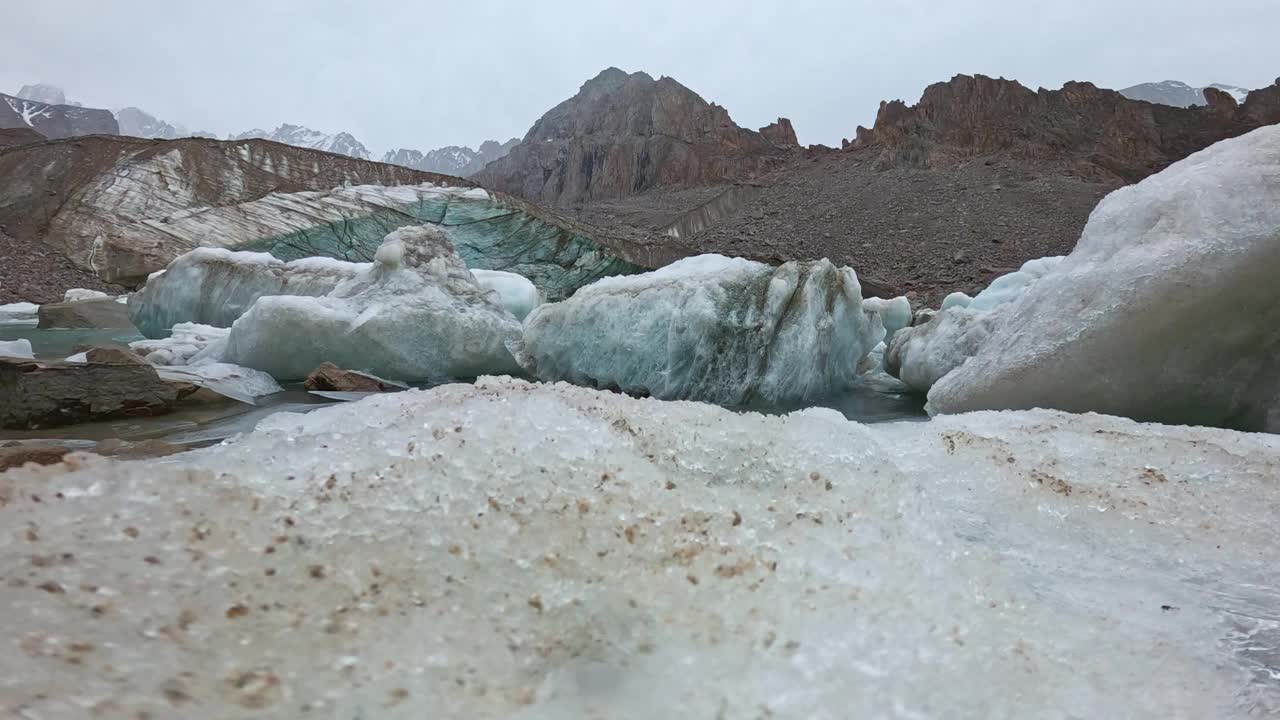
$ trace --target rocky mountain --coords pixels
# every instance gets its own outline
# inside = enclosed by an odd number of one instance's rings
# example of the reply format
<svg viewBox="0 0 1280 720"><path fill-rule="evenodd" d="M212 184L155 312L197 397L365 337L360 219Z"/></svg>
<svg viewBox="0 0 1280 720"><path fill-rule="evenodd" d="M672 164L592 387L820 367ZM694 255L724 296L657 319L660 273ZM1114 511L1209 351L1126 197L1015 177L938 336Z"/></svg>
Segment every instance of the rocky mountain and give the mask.
<svg viewBox="0 0 1280 720"><path fill-rule="evenodd" d="M1208 104L1204 92L1206 87L1223 91L1230 95L1239 103L1244 102L1249 92L1247 89L1225 84L1214 84L1204 87L1194 87L1178 81L1162 81L1164 82L1138 84L1118 91L1127 98L1177 107L1201 106Z"/></svg>
<svg viewBox="0 0 1280 720"><path fill-rule="evenodd" d="M190 131L183 125L166 122L136 107L127 107L114 112L120 129L120 134L134 137L154 139L175 139L185 137L196 137L215 138L214 134L207 131Z"/></svg>
<svg viewBox="0 0 1280 720"><path fill-rule="evenodd" d="M1179 108L1136 101L1086 83L1069 83L1060 90L1031 90L1013 81L962 75L927 88L918 104L883 102L874 127L861 129L842 151L812 149L751 181L691 187L671 184L618 200L597 200L575 206L574 213L594 225L667 235L671 254L712 252L770 261L825 258L857 268L866 293L879 294L916 292L934 300L953 290L973 291L1032 258L1069 253L1096 203L1114 189L1136 181L1219 140L1280 121L1280 85L1253 91L1242 105L1224 91L1208 89L1208 106Z"/></svg>
<svg viewBox="0 0 1280 720"><path fill-rule="evenodd" d="M109 110L93 109L64 104L53 104L0 93L0 128L31 128L48 138L62 138L81 135L98 134L119 134L118 124ZM49 97L48 91L34 92L29 85L23 89L30 93Z"/></svg>
<svg viewBox="0 0 1280 720"><path fill-rule="evenodd" d="M484 168L487 164L504 156L519 142L518 138L513 138L502 144L492 140L485 141L477 151L465 146L448 146L429 151L425 154L417 150L401 148L387 151L383 156L382 162L394 164L429 172L435 172L462 177L469 177Z"/></svg>
<svg viewBox="0 0 1280 720"><path fill-rule="evenodd" d="M228 140L267 139L297 147L313 149L365 160L371 159L367 148L351 134L344 132L327 134L302 126L283 123L271 132L256 128L252 130L228 137Z"/></svg>
<svg viewBox="0 0 1280 720"><path fill-rule="evenodd" d="M781 120L762 134L736 126L724 108L708 102L672 78L655 79L643 72L630 73L611 67L584 84L576 95L554 107L535 123L518 146L474 176L487 187L506 191L543 204L566 206L586 201L622 198L656 188L683 187L750 178L780 165L800 151L788 122Z"/></svg>
<svg viewBox="0 0 1280 720"><path fill-rule="evenodd" d="M83 106L78 102L68 102L64 91L60 88L50 84L39 83L31 85L24 85L19 91L16 96L20 98L51 105L71 105L77 107Z"/></svg>

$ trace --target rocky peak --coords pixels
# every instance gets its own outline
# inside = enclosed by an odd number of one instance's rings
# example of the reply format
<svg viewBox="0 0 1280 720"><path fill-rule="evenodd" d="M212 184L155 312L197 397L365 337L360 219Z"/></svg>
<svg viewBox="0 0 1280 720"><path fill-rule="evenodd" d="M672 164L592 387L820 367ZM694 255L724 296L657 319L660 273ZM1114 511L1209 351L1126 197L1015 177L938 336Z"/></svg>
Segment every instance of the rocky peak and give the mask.
<svg viewBox="0 0 1280 720"><path fill-rule="evenodd" d="M1251 93L1243 106L1237 106L1230 93L1210 88L1205 90L1210 106L1182 108L1131 100L1120 93L1085 82L1068 82L1059 90L1031 90L1014 81L980 76L957 75L951 81L928 86L918 104L909 106L900 101L882 103L873 128L858 128L857 138L848 150L878 151L877 164L882 167L945 167L975 157L1005 155L1035 163L1058 164L1067 172L1106 181L1134 182L1218 140L1238 135L1262 125L1280 121L1280 109L1269 103L1276 92L1269 88Z"/></svg>
<svg viewBox="0 0 1280 720"><path fill-rule="evenodd" d="M785 148L798 147L799 143L797 136L791 122L788 118L779 117L776 121L760 129L759 133L774 145Z"/></svg>
<svg viewBox="0 0 1280 720"><path fill-rule="evenodd" d="M577 94L546 112L512 151L475 176L485 185L547 204L568 205L587 200L620 198L661 186L689 186L730 179L745 179L777 166L789 156L787 150L798 147L788 123L769 131L773 138L736 126L725 109L708 101L670 77L655 80L645 72L628 73L610 67L582 85Z"/></svg>
<svg viewBox="0 0 1280 720"><path fill-rule="evenodd" d="M0 128L31 128L50 139L93 134L119 134L118 124L110 111L103 109L94 109L64 104L53 104L0 93Z"/></svg>

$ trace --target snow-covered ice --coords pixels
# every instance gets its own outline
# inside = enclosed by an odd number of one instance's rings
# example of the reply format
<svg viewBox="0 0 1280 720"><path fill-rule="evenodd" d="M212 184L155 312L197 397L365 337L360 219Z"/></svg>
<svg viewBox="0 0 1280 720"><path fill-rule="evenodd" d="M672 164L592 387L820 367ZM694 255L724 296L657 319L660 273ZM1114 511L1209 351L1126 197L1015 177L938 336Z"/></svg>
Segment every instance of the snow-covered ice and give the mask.
<svg viewBox="0 0 1280 720"><path fill-rule="evenodd" d="M1071 411L1098 411L1146 420L1280 431L1280 250L1280 127L1271 126L1216 144L1139 183L1111 193L1095 208L1075 250L1012 302L998 307L999 321L973 357L936 383L929 392L929 408L936 412L1047 407Z"/></svg>
<svg viewBox="0 0 1280 720"><path fill-rule="evenodd" d="M852 268L835 268L829 261L792 262L776 267L739 258L704 255L685 259L642 275L604 278L582 289L565 301L539 306L527 318L517 356L526 371L540 378L646 394L665 399L696 399L725 404L775 403L813 398L848 389L857 380L859 361L885 334L876 314L863 310L860 285Z"/></svg>
<svg viewBox="0 0 1280 720"><path fill-rule="evenodd" d="M229 328L191 323L179 323L173 327L169 338L137 341L129 343L130 348L144 357L152 364L161 366L186 365L194 361L212 345L224 340L229 333Z"/></svg>
<svg viewBox="0 0 1280 720"><path fill-rule="evenodd" d="M16 339L18 340L6 341L0 340L0 357L16 358L21 359L34 359L32 344L26 339Z"/></svg>
<svg viewBox="0 0 1280 720"><path fill-rule="evenodd" d="M324 361L400 381L422 381L472 377L487 373L513 372L519 369L505 345L519 339L521 324L498 303L494 294L479 285L453 249L446 232L432 226L410 226L389 234L377 251L374 264L366 266L322 297L279 295L261 297L233 324L219 360L262 370L280 379L302 379Z"/></svg>
<svg viewBox="0 0 1280 720"><path fill-rule="evenodd" d="M29 717L408 718L846 718L1250 718L1280 714L1280 573L1275 562L1280 438L1212 429L1145 425L1103 416L1027 411L939 417L931 422L864 426L819 409L775 418L692 403L641 400L575 387L486 379L479 383L385 395L301 415L274 415L231 444L146 463L73 456L71 465L14 470L0 477L0 592L11 651L0 653L0 697Z"/></svg>
<svg viewBox="0 0 1280 720"><path fill-rule="evenodd" d="M0 305L0 325L33 325L38 323L38 313L39 305L27 302L18 302Z"/></svg>
<svg viewBox="0 0 1280 720"><path fill-rule="evenodd" d="M63 302L75 302L91 300L105 299L111 297L109 294L101 291L79 288L65 290Z"/></svg>

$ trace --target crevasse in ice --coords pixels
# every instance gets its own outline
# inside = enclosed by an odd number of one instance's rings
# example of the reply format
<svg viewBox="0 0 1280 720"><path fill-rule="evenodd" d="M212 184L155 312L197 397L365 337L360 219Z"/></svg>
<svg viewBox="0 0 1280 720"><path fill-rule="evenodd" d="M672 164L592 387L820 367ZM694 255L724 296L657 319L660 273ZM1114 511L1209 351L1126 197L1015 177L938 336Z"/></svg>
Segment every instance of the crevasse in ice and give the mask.
<svg viewBox="0 0 1280 720"><path fill-rule="evenodd" d="M232 444L145 464L75 457L71 465L11 471L0 478L0 589L11 651L0 653L0 697L30 717L407 718L898 717L1017 718L1249 718L1280 713L1280 630L1276 623L1280 438L1213 429L1143 425L1112 417L1030 411L943 416L931 422L862 426L821 409L772 418L694 403L646 401L576 387L489 380L384 396L304 415L277 415Z"/></svg>
<svg viewBox="0 0 1280 720"><path fill-rule="evenodd" d="M971 358L931 387L928 406L935 412L1038 407L1100 412L1157 421L1280 431L1280 261L1280 127L1271 126L1218 143L1133 186L1114 191L1095 208L1075 250L1016 299L1000 308L999 321Z"/></svg>
<svg viewBox="0 0 1280 720"><path fill-rule="evenodd" d="M233 325L216 359L261 370L281 379L302 379L324 361L400 381L421 381L471 377L486 373L515 371L519 369L505 345L519 339L520 323L500 305L498 295L480 286L455 253L446 233L432 226L408 227L390 233L376 252L374 263L361 268L322 297L279 295L260 297Z"/></svg>
<svg viewBox="0 0 1280 720"><path fill-rule="evenodd" d="M779 267L716 255L704 255L682 260L647 274L602 279L578 291L569 299L536 308L526 320L517 356L526 371L544 380L558 380L669 399L695 399L726 404L804 400L850 388L858 375L859 360L885 336L878 314L864 310L860 286L853 269L834 267L829 261L789 262Z"/></svg>

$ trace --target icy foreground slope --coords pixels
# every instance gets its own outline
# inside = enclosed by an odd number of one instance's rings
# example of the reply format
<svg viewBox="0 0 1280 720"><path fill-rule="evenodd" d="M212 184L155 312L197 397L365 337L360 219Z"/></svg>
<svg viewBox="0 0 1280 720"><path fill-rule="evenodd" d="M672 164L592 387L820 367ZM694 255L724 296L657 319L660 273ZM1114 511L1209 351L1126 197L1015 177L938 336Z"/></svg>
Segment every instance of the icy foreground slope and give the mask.
<svg viewBox="0 0 1280 720"><path fill-rule="evenodd" d="M34 469L0 476L0 580L11 651L0 654L0 699L35 718L103 717L274 718L893 717L1076 718L1262 717L1280 711L1275 508L1280 504L1280 438L1048 412L984 413L910 424L862 426L821 410L780 417L741 415L706 405L638 400L580 388L491 380L383 396L302 416L279 414L236 443L146 464L81 459L78 470Z"/></svg>
<svg viewBox="0 0 1280 720"><path fill-rule="evenodd" d="M537 308L526 320L518 359L526 371L545 380L565 380L582 385L612 388L667 399L694 399L733 405L760 400L773 403L813 398L852 387L860 359L883 338L884 330L878 314L863 310L859 281L851 268L835 268L829 261L791 262L777 267L738 258L704 255L681 260L656 271L627 277L605 278L584 288L569 299Z"/></svg>
<svg viewBox="0 0 1280 720"><path fill-rule="evenodd" d="M1280 265L1280 125L1218 143L1133 186L1114 191L1096 207L1075 250L1002 312L999 326L968 361L934 385L929 394L930 409L939 412L1010 408L1049 407L1072 411L1096 411L1155 421L1280 431Z"/></svg>
<svg viewBox="0 0 1280 720"><path fill-rule="evenodd" d="M481 286L461 261L444 230L431 226L410 227L389 234L377 251L373 264L363 266L322 297L280 295L261 297L233 324L217 360L264 371L279 379L302 379L323 362L399 381L443 380L519 370L506 345L519 339L521 324L503 308L499 295Z"/></svg>

